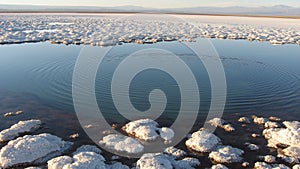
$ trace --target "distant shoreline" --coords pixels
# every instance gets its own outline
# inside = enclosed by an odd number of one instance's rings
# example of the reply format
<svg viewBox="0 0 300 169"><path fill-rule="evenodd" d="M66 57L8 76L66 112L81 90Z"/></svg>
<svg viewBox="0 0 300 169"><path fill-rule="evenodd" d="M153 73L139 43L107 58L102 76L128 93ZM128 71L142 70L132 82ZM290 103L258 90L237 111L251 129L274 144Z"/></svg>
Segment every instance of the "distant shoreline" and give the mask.
<svg viewBox="0 0 300 169"><path fill-rule="evenodd" d="M208 16L225 16L244 17L248 17L267 18L274 18L293 19L300 19L300 16L280 16L264 15L236 14L214 14L196 13L181 13L163 12L120 12L100 12L90 11L92 12L84 11L0 11L0 14L20 14L24 13L29 14L41 13L46 14L56 14L54 13L63 14L163 14L182 15L189 15Z"/></svg>

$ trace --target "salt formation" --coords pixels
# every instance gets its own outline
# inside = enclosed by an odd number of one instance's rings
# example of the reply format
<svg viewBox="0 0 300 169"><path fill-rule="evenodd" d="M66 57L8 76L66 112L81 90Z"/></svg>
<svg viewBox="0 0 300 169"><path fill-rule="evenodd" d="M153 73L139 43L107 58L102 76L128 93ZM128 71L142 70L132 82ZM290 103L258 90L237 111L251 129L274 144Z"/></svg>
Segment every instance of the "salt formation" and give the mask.
<svg viewBox="0 0 300 169"><path fill-rule="evenodd" d="M209 152L213 150L218 144L221 144L221 140L215 135L205 130L199 130L201 131L194 132L191 137L185 143L187 147L195 151L202 152Z"/></svg>
<svg viewBox="0 0 300 169"><path fill-rule="evenodd" d="M15 116L22 114L24 112L21 110L14 112L8 112L4 114L4 117Z"/></svg>
<svg viewBox="0 0 300 169"><path fill-rule="evenodd" d="M300 157L300 123L297 121L286 121L282 123L284 124L286 128L275 128L265 129L263 132L264 137L268 140L268 145L269 147L278 148L284 148L280 151L278 151L278 156L282 158L285 161L290 163L294 162L299 161Z"/></svg>
<svg viewBox="0 0 300 169"><path fill-rule="evenodd" d="M238 119L238 122L243 123L247 123L247 124L251 123L249 118L245 117L242 117Z"/></svg>
<svg viewBox="0 0 300 169"><path fill-rule="evenodd" d="M220 118L214 118L208 121L208 123L209 123L213 126L223 128L225 131L230 132L235 130L230 124L226 124L225 120L224 120Z"/></svg>
<svg viewBox="0 0 300 169"><path fill-rule="evenodd" d="M194 158L185 158L181 160L177 160L177 161L171 156L161 153L147 153L149 154L145 154L137 161L137 165L136 168L139 169L171 169L175 168L176 169L191 169L195 167L200 165L200 161Z"/></svg>
<svg viewBox="0 0 300 169"><path fill-rule="evenodd" d="M186 152L182 150L178 149L174 147L169 147L165 149L164 152L165 153L171 155L177 159L184 157L186 154Z"/></svg>
<svg viewBox="0 0 300 169"><path fill-rule="evenodd" d="M120 152L124 152L132 154L135 154L143 152L144 148L144 146L138 141L132 138L125 136L117 134L112 134L107 136L106 136L98 143L102 144L109 149L114 150Z"/></svg>
<svg viewBox="0 0 300 169"><path fill-rule="evenodd" d="M26 43L33 42L41 42L48 41L55 44L81 44L102 46L115 45L122 43L136 43L140 44L149 43L154 43L162 41L172 41L176 40L181 42L184 41L191 42L198 37L209 38L232 39L242 39L252 41L267 41L274 45L291 44L300 44L300 33L298 28L286 27L282 25L273 26L272 24L268 25L259 25L251 23L244 24L232 22L233 23L212 23L209 21L202 21L203 16L185 17L186 22L182 22L182 20L175 17L160 16L152 14L147 16L145 15L130 17L126 14L120 15L101 14L85 16L85 15L60 16L56 15L28 15L24 16L16 14L12 15L8 14L4 14L0 16L0 44Z"/></svg>
<svg viewBox="0 0 300 169"><path fill-rule="evenodd" d="M243 150L229 146L220 146L216 148L217 149L213 151L209 154L209 158L210 158L214 161L220 163L230 163L241 162L242 159L241 156L244 152Z"/></svg>
<svg viewBox="0 0 300 169"><path fill-rule="evenodd" d="M26 121L21 121L16 124L12 125L11 127L0 132L0 142L3 142L8 141L15 138L21 134L28 132L31 132L39 128L41 124L41 121L39 120L28 120Z"/></svg>
<svg viewBox="0 0 300 169"><path fill-rule="evenodd" d="M249 150L254 151L259 150L259 147L257 145L250 143L245 143L245 144Z"/></svg>
<svg viewBox="0 0 300 169"><path fill-rule="evenodd" d="M279 126L280 125L276 122L267 121L264 125L265 128L278 128Z"/></svg>
<svg viewBox="0 0 300 169"><path fill-rule="evenodd" d="M68 156L60 156L52 159L47 162L48 164L48 169L129 169L129 167L124 165L120 163L107 164L105 163L106 161L104 157L100 154L101 150L94 146L86 145L84 145L80 147L74 152L72 157Z"/></svg>
<svg viewBox="0 0 300 169"><path fill-rule="evenodd" d="M228 169L226 166L221 164L216 164L218 165L214 165L210 168L213 169Z"/></svg>
<svg viewBox="0 0 300 169"><path fill-rule="evenodd" d="M283 164L272 164L270 165L264 162L256 162L254 166L254 169L291 169Z"/></svg>
<svg viewBox="0 0 300 169"><path fill-rule="evenodd" d="M268 120L268 119L262 117L258 117L254 116L253 118L253 122L256 124L260 125L264 125Z"/></svg>
<svg viewBox="0 0 300 169"><path fill-rule="evenodd" d="M164 127L162 128L158 128L158 123L153 120L149 119L141 119L139 120L133 121L128 123L122 128L125 132L138 138L142 140L149 141L157 139L159 135L162 139L163 139L169 143L174 136L174 132L172 129Z"/></svg>
<svg viewBox="0 0 300 169"><path fill-rule="evenodd" d="M50 134L41 134L39 135L27 135L8 142L9 143L0 150L0 167L5 168L13 167L13 166L25 164L30 164L41 163L48 159L61 154L73 144L68 142L63 141L59 138Z"/></svg>
<svg viewBox="0 0 300 169"><path fill-rule="evenodd" d="M270 155L266 155L265 157L264 155L264 161L268 163L275 163L276 162L276 158L274 156Z"/></svg>

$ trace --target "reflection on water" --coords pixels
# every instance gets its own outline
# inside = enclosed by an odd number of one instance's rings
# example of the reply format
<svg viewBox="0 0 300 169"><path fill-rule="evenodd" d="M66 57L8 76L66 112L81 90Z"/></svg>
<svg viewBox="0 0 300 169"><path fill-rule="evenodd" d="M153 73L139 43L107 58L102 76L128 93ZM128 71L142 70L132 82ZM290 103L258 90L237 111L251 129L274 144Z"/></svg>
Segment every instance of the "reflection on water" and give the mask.
<svg viewBox="0 0 300 169"><path fill-rule="evenodd" d="M225 112L296 112L300 107L300 77L300 47L296 45L273 46L267 43L263 43L242 41L222 40L214 39L212 41L220 55L225 70L227 81L228 94ZM72 100L72 75L75 63L82 46L51 45L47 43L30 44L10 45L0 46L1 55L0 56L0 89L11 91L18 93L28 93L37 97L42 102L47 105L63 110L62 112L74 112ZM169 43L160 43L149 45L125 44L114 48L107 56L99 68L96 80L96 94L98 102L103 110L109 116L117 115L116 110L113 104L110 93L110 83L114 70L123 59L129 54L135 51L154 47L164 49L171 51L180 57L183 61L189 65L196 78L199 86L201 99L200 112L206 113L210 105L210 87L209 78L205 69L201 61L186 47L177 42L171 42ZM168 104L165 111L166 115L175 114L179 110L180 96L178 93L178 87L175 81L163 72L154 70L148 70L139 74L132 82L130 93L131 100L136 108L140 110L146 110L149 108L148 95L149 91L158 88L162 89L166 94L168 98ZM167 64L173 64L166 61L162 59ZM82 86L82 90L85 91L85 86ZM125 93L118 93L121 95L127 94ZM90 103L84 103L88 106ZM16 108L19 106L13 104ZM85 80L84 76L81 80Z"/></svg>

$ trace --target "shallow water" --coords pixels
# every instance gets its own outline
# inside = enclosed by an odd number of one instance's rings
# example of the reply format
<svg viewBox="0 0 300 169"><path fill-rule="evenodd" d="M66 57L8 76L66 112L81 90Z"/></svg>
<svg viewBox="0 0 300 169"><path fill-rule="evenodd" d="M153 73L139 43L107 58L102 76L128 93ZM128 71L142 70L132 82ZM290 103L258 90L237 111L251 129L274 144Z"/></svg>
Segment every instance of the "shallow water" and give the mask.
<svg viewBox="0 0 300 169"><path fill-rule="evenodd" d="M225 40L213 39L212 42L220 56L225 71L227 83L227 99L225 108L225 112L285 112L290 113L299 111L300 106L299 102L300 100L300 47L296 45L273 46L268 43L260 42L251 42L240 40ZM79 53L83 46L77 46L53 45L46 43L34 43L30 44L6 45L0 47L1 54L0 57L0 89L18 93L28 93L34 95L40 99L45 105L68 112L74 112L72 97L72 77L75 64ZM201 97L200 110L201 113L206 113L210 105L211 93L211 88L208 75L201 61L185 46L177 42L167 42L148 45L126 44L114 47L108 54L99 66L96 79L96 95L98 103L101 107L102 112L109 116L113 115L119 116L111 98L110 85L112 76L119 63L130 54L141 49L153 48L166 49L176 54L190 67L196 78L199 88L199 92ZM177 112L180 107L180 95L176 81L166 73L154 69L150 69L142 72L135 77L132 82L130 88L130 98L135 108L141 111L146 111L150 106L148 99L149 92L154 89L162 89L166 94L168 102L164 112L166 116L171 116ZM170 64L164 55L160 61ZM84 86L80 86L83 91L88 90ZM86 103L82 102L88 107L90 103ZM124 92L118 95L123 95L128 94ZM87 77L81 77L83 81Z"/></svg>

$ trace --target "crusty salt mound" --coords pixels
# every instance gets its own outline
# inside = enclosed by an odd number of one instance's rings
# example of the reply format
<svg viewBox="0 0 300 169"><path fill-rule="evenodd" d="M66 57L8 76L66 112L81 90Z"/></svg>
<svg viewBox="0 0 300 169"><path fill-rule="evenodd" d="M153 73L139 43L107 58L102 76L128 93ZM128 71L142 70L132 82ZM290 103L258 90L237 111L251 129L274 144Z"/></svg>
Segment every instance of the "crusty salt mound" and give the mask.
<svg viewBox="0 0 300 169"><path fill-rule="evenodd" d="M171 156L161 153L147 153L149 154L145 154L137 161L137 165L136 168L139 169L174 169L172 168L179 169L191 169L200 165L200 163L198 159L192 158L185 158L181 160L177 160L177 161Z"/></svg>
<svg viewBox="0 0 300 169"><path fill-rule="evenodd" d="M238 120L238 122L242 123L246 123L247 124L251 123L249 118L245 117L240 117Z"/></svg>
<svg viewBox="0 0 300 169"><path fill-rule="evenodd" d="M39 128L41 124L41 121L39 120L28 120L26 121L21 121L16 124L12 125L11 127L0 132L0 142L3 142L11 140L17 137L21 134L34 131L35 130Z"/></svg>
<svg viewBox="0 0 300 169"><path fill-rule="evenodd" d="M152 154L148 153L150 154L145 154L137 161L137 165L136 168L139 169L173 169L172 163L174 163L175 162L171 162L172 158L168 156L161 153L153 154Z"/></svg>
<svg viewBox="0 0 300 169"><path fill-rule="evenodd" d="M81 147L77 148L77 149L73 154L73 155L77 154L81 152L93 152L99 154L101 154L102 151L100 149L93 145L82 145Z"/></svg>
<svg viewBox="0 0 300 169"><path fill-rule="evenodd" d="M269 120L263 117L258 117L254 116L253 118L253 122L256 124L261 125L263 125Z"/></svg>
<svg viewBox="0 0 300 169"><path fill-rule="evenodd" d="M279 148L283 150L278 151L278 157L281 157L280 158L288 163L295 163L299 162L300 156L300 123L297 121L286 121L282 123L284 124L286 128L275 128L265 129L263 132L264 137L268 140L268 144L267 146L275 148Z"/></svg>
<svg viewBox="0 0 300 169"><path fill-rule="evenodd" d="M213 126L223 128L225 131L230 132L235 130L236 129L229 124L225 124L228 123L224 120L220 118L214 118L208 121L208 123L209 123Z"/></svg>
<svg viewBox="0 0 300 169"><path fill-rule="evenodd" d="M278 128L280 125L276 122L267 121L264 125L265 128Z"/></svg>
<svg viewBox="0 0 300 169"><path fill-rule="evenodd" d="M241 156L244 152L243 150L236 148L234 148L230 146L220 146L216 148L217 149L213 151L209 154L209 158L210 158L214 161L220 163L230 163L241 162L242 159Z"/></svg>
<svg viewBox="0 0 300 169"><path fill-rule="evenodd" d="M245 144L249 150L254 151L259 150L259 146L258 146L255 144L246 142Z"/></svg>
<svg viewBox="0 0 300 169"><path fill-rule="evenodd" d="M27 135L8 142L8 144L1 149L0 154L0 167L5 168L13 167L13 166L25 164L30 164L41 163L48 160L48 159L61 154L72 145L72 143L63 141L59 138L50 134L41 134L39 135Z"/></svg>
<svg viewBox="0 0 300 169"><path fill-rule="evenodd" d="M186 152L182 150L178 149L174 147L169 147L165 149L164 152L165 153L173 156L177 159L181 158L185 156L186 156Z"/></svg>
<svg viewBox="0 0 300 169"><path fill-rule="evenodd" d="M48 169L129 169L129 167L120 163L106 164L105 161L106 161L104 157L100 154L101 150L94 146L86 145L79 147L73 154L73 157L67 156L62 156L54 158L48 161Z"/></svg>
<svg viewBox="0 0 300 169"><path fill-rule="evenodd" d="M213 169L228 169L226 166L221 164L216 164L218 165L214 165L210 168Z"/></svg>
<svg viewBox="0 0 300 169"><path fill-rule="evenodd" d="M256 162L254 165L254 169L291 169L283 164L268 164L264 162Z"/></svg>
<svg viewBox="0 0 300 169"><path fill-rule="evenodd" d="M174 131L171 129L166 127L160 128L156 127L158 126L158 123L153 120L149 119L141 119L139 120L133 121L128 123L122 128L125 132L138 138L142 140L149 141L157 139L159 136L166 141L170 142L171 140L174 136Z"/></svg>
<svg viewBox="0 0 300 169"><path fill-rule="evenodd" d="M144 148L144 146L138 141L136 139L121 135L117 134L110 134L112 135L105 136L100 142L100 144L102 144L109 149L120 152L123 152L131 154L137 154L143 152Z"/></svg>
<svg viewBox="0 0 300 169"><path fill-rule="evenodd" d="M215 135L205 130L199 130L201 131L194 132L191 137L185 143L187 147L195 151L202 152L209 152L213 150L217 145L221 143L220 137L219 139L216 135Z"/></svg>

